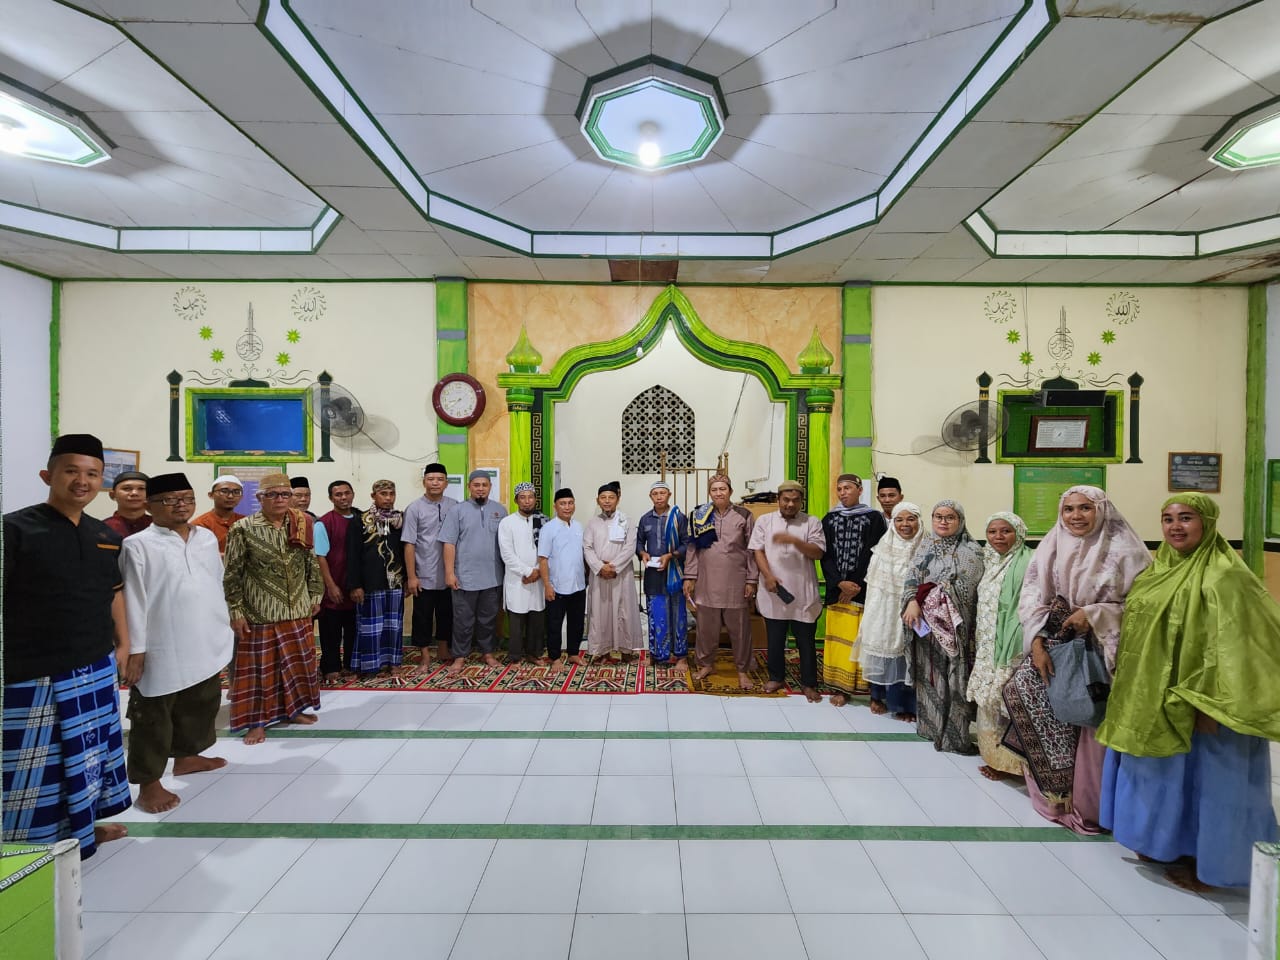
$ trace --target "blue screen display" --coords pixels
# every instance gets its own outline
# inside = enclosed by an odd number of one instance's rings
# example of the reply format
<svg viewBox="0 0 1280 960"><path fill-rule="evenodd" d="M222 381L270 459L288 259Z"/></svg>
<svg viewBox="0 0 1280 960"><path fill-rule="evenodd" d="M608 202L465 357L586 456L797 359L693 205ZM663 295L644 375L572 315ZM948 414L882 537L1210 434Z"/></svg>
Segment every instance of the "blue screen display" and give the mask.
<svg viewBox="0 0 1280 960"><path fill-rule="evenodd" d="M204 450L211 451L303 452L306 448L305 432L307 425L303 398L243 398L205 398L200 401L200 420L203 426Z"/></svg>

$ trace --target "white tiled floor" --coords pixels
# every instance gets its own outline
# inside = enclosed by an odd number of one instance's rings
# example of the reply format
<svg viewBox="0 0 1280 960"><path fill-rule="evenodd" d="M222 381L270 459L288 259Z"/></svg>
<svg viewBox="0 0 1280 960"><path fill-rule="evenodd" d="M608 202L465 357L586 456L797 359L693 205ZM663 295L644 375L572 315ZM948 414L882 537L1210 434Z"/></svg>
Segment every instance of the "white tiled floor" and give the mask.
<svg viewBox="0 0 1280 960"><path fill-rule="evenodd" d="M832 960L858 954L908 960L1112 960L1236 960L1245 953L1244 895L1201 897L1178 890L1113 843L1042 842L1044 833L996 843L963 827L1044 827L1017 786L982 780L976 759L938 754L925 742L823 740L829 733L908 733L910 728L860 708L750 698L326 692L318 737L272 737L256 748L223 738L213 751L231 760L225 771L171 781L184 802L158 818L131 810L124 820L281 825L280 836L256 839L197 836L134 838L107 845L83 867L87 957L109 958L416 958L736 958ZM945 829L910 839L822 839L806 829L848 825ZM410 824L458 824L488 838L404 839ZM644 824L675 831L675 839L590 839L591 835ZM342 730L463 731L437 739L343 737ZM704 839L697 831L722 826L762 829L745 839ZM599 731L672 732L673 737L590 736ZM503 823L535 834L532 839L494 838ZM370 839L341 838L359 824L369 824ZM535 732L577 731L580 736L540 739Z"/></svg>

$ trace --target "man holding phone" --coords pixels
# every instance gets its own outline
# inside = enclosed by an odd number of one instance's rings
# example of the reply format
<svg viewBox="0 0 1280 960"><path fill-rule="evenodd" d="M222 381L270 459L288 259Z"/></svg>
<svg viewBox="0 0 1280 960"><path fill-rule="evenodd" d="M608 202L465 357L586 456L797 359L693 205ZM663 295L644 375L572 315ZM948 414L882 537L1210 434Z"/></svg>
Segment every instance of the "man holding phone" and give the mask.
<svg viewBox="0 0 1280 960"><path fill-rule="evenodd" d="M804 492L799 483L788 480L778 484L778 510L756 520L748 546L753 553L759 573L761 589L756 596L757 608L765 620L768 649L767 657L769 680L764 687L766 692L774 692L785 686L785 655L788 632L794 635L799 655L802 691L810 702L821 702L822 698L817 688L816 645L816 622L823 609L814 562L825 554L827 544L820 521L801 510Z"/></svg>

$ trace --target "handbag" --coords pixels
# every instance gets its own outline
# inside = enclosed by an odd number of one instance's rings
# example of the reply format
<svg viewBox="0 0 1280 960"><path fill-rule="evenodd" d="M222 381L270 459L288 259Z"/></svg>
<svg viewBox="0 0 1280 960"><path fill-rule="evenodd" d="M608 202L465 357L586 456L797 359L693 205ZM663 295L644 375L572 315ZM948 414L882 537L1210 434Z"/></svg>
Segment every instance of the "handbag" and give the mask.
<svg viewBox="0 0 1280 960"><path fill-rule="evenodd" d="M1063 637L1048 647L1054 671L1047 686L1048 699L1055 718L1064 723L1082 727L1098 727L1103 721L1111 686L1111 680L1102 652L1089 631L1083 635Z"/></svg>

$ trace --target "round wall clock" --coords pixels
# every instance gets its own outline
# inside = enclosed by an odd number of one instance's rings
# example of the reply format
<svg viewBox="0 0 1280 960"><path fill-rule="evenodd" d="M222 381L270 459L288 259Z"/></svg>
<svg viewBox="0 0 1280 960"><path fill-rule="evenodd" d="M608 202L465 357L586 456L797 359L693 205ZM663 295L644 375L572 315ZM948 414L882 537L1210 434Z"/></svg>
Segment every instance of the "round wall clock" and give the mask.
<svg viewBox="0 0 1280 960"><path fill-rule="evenodd" d="M476 379L465 373L452 373L441 378L435 386L432 397L432 404L438 416L448 424L459 427L468 427L478 421L484 411L486 400L484 388Z"/></svg>

